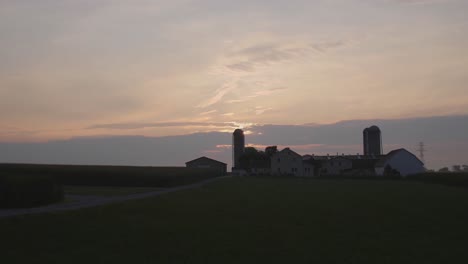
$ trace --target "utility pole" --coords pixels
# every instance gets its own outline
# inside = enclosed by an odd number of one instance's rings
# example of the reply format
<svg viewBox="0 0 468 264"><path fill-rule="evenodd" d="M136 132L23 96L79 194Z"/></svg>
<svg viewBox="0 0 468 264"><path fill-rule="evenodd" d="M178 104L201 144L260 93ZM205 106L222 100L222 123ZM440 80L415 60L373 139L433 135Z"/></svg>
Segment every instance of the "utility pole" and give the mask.
<svg viewBox="0 0 468 264"><path fill-rule="evenodd" d="M426 150L424 142L420 142L418 147L418 151L420 155L421 160L424 164L425 162L425 154Z"/></svg>

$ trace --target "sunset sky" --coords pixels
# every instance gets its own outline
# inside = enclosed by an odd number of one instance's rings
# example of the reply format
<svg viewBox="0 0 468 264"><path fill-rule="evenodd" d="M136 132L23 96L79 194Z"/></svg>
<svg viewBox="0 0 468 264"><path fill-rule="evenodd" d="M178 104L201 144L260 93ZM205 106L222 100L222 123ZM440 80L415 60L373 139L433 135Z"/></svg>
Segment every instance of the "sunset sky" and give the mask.
<svg viewBox="0 0 468 264"><path fill-rule="evenodd" d="M401 119L438 116L468 115L468 15L468 0L305 0L289 1L267 0L232 1L216 0L135 0L0 0L0 142L41 142L89 136L139 135L150 137L181 135L197 132L231 132L238 127L246 128L268 124L282 125L329 124L347 120L386 119Z"/></svg>

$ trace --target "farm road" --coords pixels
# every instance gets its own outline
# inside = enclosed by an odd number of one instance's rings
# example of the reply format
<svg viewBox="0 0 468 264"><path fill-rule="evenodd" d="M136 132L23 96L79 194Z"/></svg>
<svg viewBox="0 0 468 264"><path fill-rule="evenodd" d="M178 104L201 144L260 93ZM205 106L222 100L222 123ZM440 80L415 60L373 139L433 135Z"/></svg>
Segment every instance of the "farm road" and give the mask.
<svg viewBox="0 0 468 264"><path fill-rule="evenodd" d="M131 200L139 199L162 195L168 193L201 187L207 184L223 178L231 177L229 176L225 176L206 180L193 184L149 192L132 194L123 196L106 197L85 195L66 195L65 198L69 198L73 201L69 202L49 205L41 207L20 209L0 209L0 218L3 218L31 214L36 214L60 211L73 210L92 207Z"/></svg>

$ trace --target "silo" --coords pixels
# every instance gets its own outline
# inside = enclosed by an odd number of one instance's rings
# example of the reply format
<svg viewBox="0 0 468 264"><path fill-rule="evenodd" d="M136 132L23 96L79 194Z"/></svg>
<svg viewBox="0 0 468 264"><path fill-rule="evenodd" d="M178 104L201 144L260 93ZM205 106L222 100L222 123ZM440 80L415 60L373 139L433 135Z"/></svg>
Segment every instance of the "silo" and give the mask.
<svg viewBox="0 0 468 264"><path fill-rule="evenodd" d="M363 132L363 139L364 155L373 155L375 156L382 155L383 150L382 149L382 145L381 130L376 126L372 126L368 128L366 128Z"/></svg>
<svg viewBox="0 0 468 264"><path fill-rule="evenodd" d="M239 129L236 129L233 134L233 142L232 146L233 152L233 169L239 169L240 167L240 157L243 155L245 146L245 138L243 130Z"/></svg>

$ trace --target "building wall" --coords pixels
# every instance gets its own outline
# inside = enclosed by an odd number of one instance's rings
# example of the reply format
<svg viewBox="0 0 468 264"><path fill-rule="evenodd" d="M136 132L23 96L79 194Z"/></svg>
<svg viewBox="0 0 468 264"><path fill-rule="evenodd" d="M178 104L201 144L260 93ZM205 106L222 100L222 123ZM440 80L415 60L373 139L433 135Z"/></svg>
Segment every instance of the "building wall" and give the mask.
<svg viewBox="0 0 468 264"><path fill-rule="evenodd" d="M383 176L386 165L390 165L394 169L398 170L401 176L406 176L421 173L425 171L424 164L416 157L412 154L406 151L400 151L396 153L383 164L377 167L376 168L376 175Z"/></svg>
<svg viewBox="0 0 468 264"><path fill-rule="evenodd" d="M352 161L348 159L339 157L337 158L333 158L329 160L323 162L322 169L322 174L327 175L338 175L342 174L343 171L346 170L352 169Z"/></svg>
<svg viewBox="0 0 468 264"><path fill-rule="evenodd" d="M282 175L305 176L313 176L313 168L312 164L307 164L303 163L302 156L289 149L285 149L279 152L278 152L271 157L271 174L276 176Z"/></svg>
<svg viewBox="0 0 468 264"><path fill-rule="evenodd" d="M225 164L220 163L208 160L202 159L198 160L196 160L192 162L186 163L186 166L192 168L210 169L214 169L218 170L221 174L226 174L227 172L227 165Z"/></svg>
<svg viewBox="0 0 468 264"><path fill-rule="evenodd" d="M315 176L314 171L314 167L313 165L309 163L303 162L303 175L301 176L308 177L313 177Z"/></svg>

